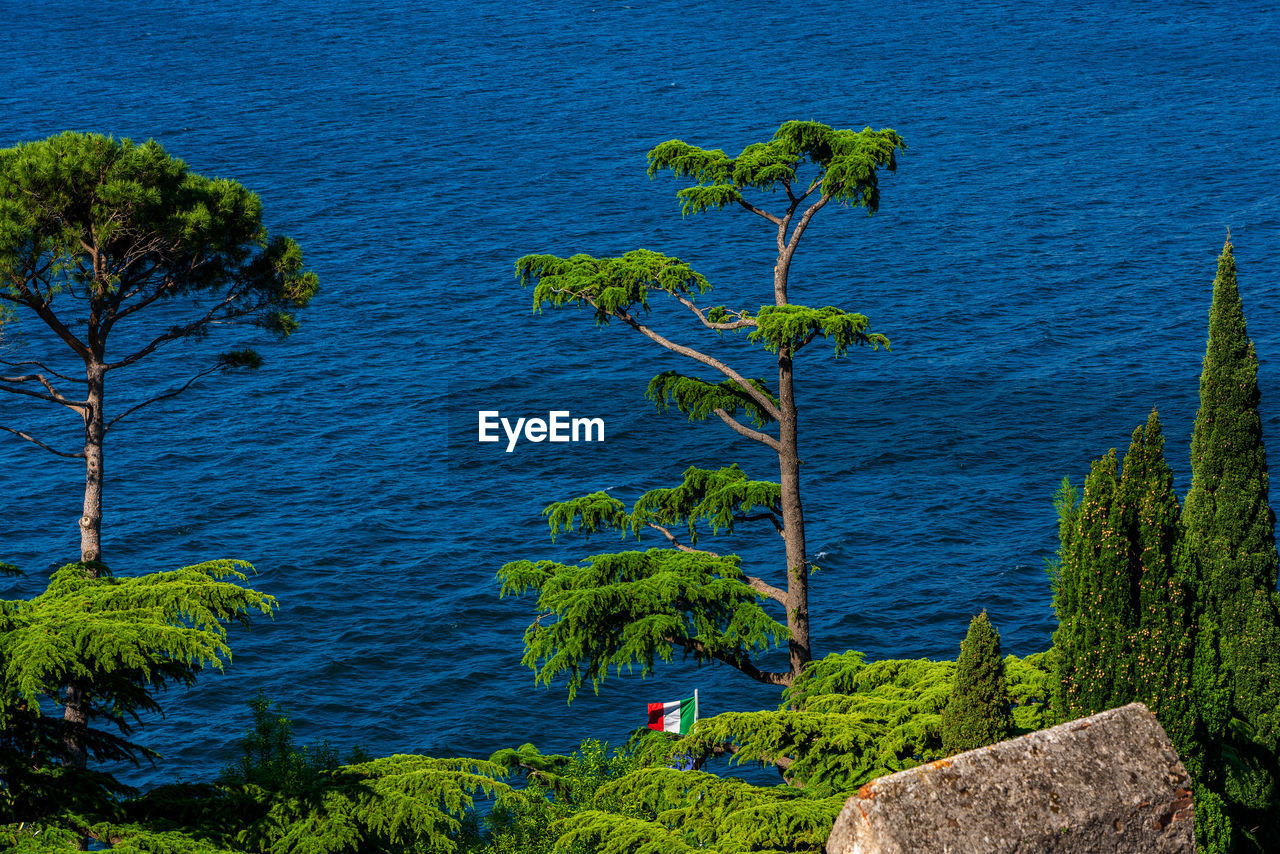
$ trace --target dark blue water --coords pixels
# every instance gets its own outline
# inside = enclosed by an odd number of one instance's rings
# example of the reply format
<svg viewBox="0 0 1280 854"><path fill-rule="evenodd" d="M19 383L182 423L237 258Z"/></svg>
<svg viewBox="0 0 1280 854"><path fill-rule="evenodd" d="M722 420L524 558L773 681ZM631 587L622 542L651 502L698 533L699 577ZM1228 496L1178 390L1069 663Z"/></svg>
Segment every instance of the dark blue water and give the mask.
<svg viewBox="0 0 1280 854"><path fill-rule="evenodd" d="M493 571L517 557L568 558L613 547L613 541L550 544L539 512L546 502L605 487L624 499L674 480L685 466L737 460L757 478L771 475L767 456L722 429L652 412L642 398L648 377L681 364L621 328L597 329L579 312L534 316L512 276L513 259L528 252L616 254L642 246L687 259L716 285L715 302L757 307L768 297L773 239L763 221L737 210L681 219L673 179L644 177L645 151L669 137L734 152L792 118L897 129L910 144L898 174L884 177L879 215L828 207L807 234L791 277L794 300L865 312L894 349L835 360L813 348L799 366L809 551L822 567L811 598L818 654L856 647L873 656L954 656L970 615L986 607L1013 653L1045 649L1054 624L1042 564L1056 545L1052 493L1159 407L1181 493L1187 488L1187 453L1216 254L1231 226L1250 329L1260 354L1266 430L1280 437L1280 111L1280 13L1268 3L1220 4L920 4L452 3L26 4L1 0L0 146L74 129L159 141L201 173L235 178L261 194L270 228L297 238L324 287L291 342L261 347L269 362L257 374L212 379L123 423L108 445L104 555L118 573L152 571L217 557L247 558L260 570L252 584L280 598L278 615L233 636L234 664L164 698L169 715L142 735L167 758L134 782L203 777L223 763L249 716L243 702L261 688L292 710L300 737L388 752L479 754L528 741L563 751L587 735L618 741L643 719L643 703L702 692L704 712L772 706L777 696L732 672L675 664L646 681L622 677L566 707L563 691L536 689L519 656L532 602L498 598ZM0 440L0 555L36 576L0 595L29 595L45 571L75 557L82 471L12 437ZM474 440L477 409L529 417L557 408L606 419L605 445L480 445ZM75 416L6 395L0 420L75 446ZM118 379L117 406L186 379L179 350ZM768 376L769 357L734 342L708 342L676 315L658 314L654 323ZM776 536L731 542L756 572L777 577ZM38 328L29 325L12 352L39 351Z"/></svg>

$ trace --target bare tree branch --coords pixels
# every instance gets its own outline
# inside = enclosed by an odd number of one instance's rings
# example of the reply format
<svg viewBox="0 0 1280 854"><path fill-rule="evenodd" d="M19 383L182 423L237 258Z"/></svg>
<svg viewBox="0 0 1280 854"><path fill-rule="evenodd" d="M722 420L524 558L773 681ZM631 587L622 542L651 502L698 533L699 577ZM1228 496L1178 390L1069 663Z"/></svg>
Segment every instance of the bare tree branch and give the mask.
<svg viewBox="0 0 1280 854"><path fill-rule="evenodd" d="M792 677L791 673L760 670L751 660L744 657L730 655L720 651L708 649L702 642L687 638L666 637L668 642L682 647L696 654L712 658L735 668L749 677L766 684L786 686L791 685Z"/></svg>
<svg viewBox="0 0 1280 854"><path fill-rule="evenodd" d="M779 535L785 536L785 531L774 511L748 515L736 515L733 517L735 521L758 521L764 519L771 521Z"/></svg>
<svg viewBox="0 0 1280 854"><path fill-rule="evenodd" d="M91 356L89 348L74 335L57 317L50 308L50 299L31 289L26 280L11 280L11 284L19 291L16 295L0 291L0 298L28 307L76 354L87 361Z"/></svg>
<svg viewBox="0 0 1280 854"><path fill-rule="evenodd" d="M801 236L814 214L827 204L831 197L824 194L814 203L806 209L800 220L793 229L787 243L788 259L794 250Z"/></svg>
<svg viewBox="0 0 1280 854"><path fill-rule="evenodd" d="M104 370L111 370L133 364L152 352L162 344L188 336L199 327L211 321L218 310L232 303L240 295L233 290L206 312L204 316L181 327L176 327L157 337L144 347L133 354L119 361L104 365ZM241 316L250 313L261 306L256 306L252 309L247 308L228 316ZM114 320L118 320L130 312L126 311L116 315Z"/></svg>
<svg viewBox="0 0 1280 854"><path fill-rule="evenodd" d="M138 284L127 291L123 289L112 299L112 310L104 323L104 333L109 332L116 322L144 308L174 291L176 287L172 276L167 276L160 282L151 286L151 292L144 298L118 311L113 310L141 291L153 278L157 266L153 263L150 270L129 277ZM157 236L149 245L140 247L141 251L135 259L126 257L122 266L126 269L148 253L157 250L162 244ZM204 259L203 250L192 257L183 274L190 274ZM227 295L232 299L239 295L235 287Z"/></svg>
<svg viewBox="0 0 1280 854"><path fill-rule="evenodd" d="M112 428L117 422L144 407L153 403L176 396L187 389L199 379L223 367L219 364L215 364L191 377L184 385L177 389L151 398L134 406L112 419L104 428L104 433Z"/></svg>
<svg viewBox="0 0 1280 854"><path fill-rule="evenodd" d="M0 376L0 382L8 383L32 381L39 381L50 393L41 392L7 385L0 385L0 390L28 396L78 409L87 409L89 405L88 401L73 401L68 399L54 390L49 382L38 375L27 375L12 377Z"/></svg>
<svg viewBox="0 0 1280 854"><path fill-rule="evenodd" d="M717 553L707 550L699 549L683 544L665 527L651 522L646 523L648 527L658 531L676 548L684 552L705 554L717 557L720 557Z"/></svg>
<svg viewBox="0 0 1280 854"><path fill-rule="evenodd" d="M750 576L743 576L744 581L757 592L784 605L788 602L786 592L758 578ZM718 553L707 550L693 548L679 542L677 538L666 528L650 521L647 526L660 532L678 549L685 552L705 554L718 557ZM761 514L762 517L769 514Z"/></svg>
<svg viewBox="0 0 1280 854"><path fill-rule="evenodd" d="M695 360L718 371L736 383L766 412L775 420L781 420L781 413L772 400L726 364L713 357L671 341L641 323L625 310L610 312L637 331L669 350ZM588 299L589 304L598 308L593 300Z"/></svg>
<svg viewBox="0 0 1280 854"><path fill-rule="evenodd" d="M59 451L36 439L27 433L0 424L0 429L14 434L58 456L66 458L84 459L84 452L70 453Z"/></svg>
<svg viewBox="0 0 1280 854"><path fill-rule="evenodd" d="M754 318L742 316L742 312L737 312L739 319L728 323L709 321L703 310L699 309L692 301L680 294L670 294L691 310L707 328L723 331L758 326L758 321Z"/></svg>
<svg viewBox="0 0 1280 854"><path fill-rule="evenodd" d="M755 206L740 197L738 201L743 208L751 212L768 220L776 225L781 223L781 219L775 215L761 209Z"/></svg>
<svg viewBox="0 0 1280 854"><path fill-rule="evenodd" d="M746 427L722 409L712 410L734 431L747 438L764 444L776 451L781 452L781 445L778 440L766 433Z"/></svg>
<svg viewBox="0 0 1280 854"><path fill-rule="evenodd" d="M45 372L65 381L88 384L85 379L68 376L53 370L41 362L32 360L13 362L4 359L0 359L0 364L16 368L27 366L35 366L40 368Z"/></svg>
<svg viewBox="0 0 1280 854"><path fill-rule="evenodd" d="M768 598L778 602L784 606L788 605L789 599L787 592L782 589L769 584L763 580L752 576L745 576L744 574L743 578L750 587Z"/></svg>
<svg viewBox="0 0 1280 854"><path fill-rule="evenodd" d="M0 382L14 383L33 382L39 382L46 390L51 399L55 402L63 402L64 399L44 376L39 374L27 374L23 375L7 376L0 375ZM14 388L13 391L20 391Z"/></svg>

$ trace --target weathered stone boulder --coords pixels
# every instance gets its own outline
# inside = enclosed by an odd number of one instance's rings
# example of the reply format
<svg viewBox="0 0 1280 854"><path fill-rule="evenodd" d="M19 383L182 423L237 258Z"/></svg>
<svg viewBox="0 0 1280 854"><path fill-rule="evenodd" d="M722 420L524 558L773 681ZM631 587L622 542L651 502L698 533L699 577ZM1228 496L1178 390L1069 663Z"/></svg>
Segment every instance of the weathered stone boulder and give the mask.
<svg viewBox="0 0 1280 854"><path fill-rule="evenodd" d="M1035 854L1169 854L1195 851L1190 779L1164 731L1146 706L1136 703L877 779L849 799L837 819L827 844L828 854L977 854L984 851Z"/></svg>

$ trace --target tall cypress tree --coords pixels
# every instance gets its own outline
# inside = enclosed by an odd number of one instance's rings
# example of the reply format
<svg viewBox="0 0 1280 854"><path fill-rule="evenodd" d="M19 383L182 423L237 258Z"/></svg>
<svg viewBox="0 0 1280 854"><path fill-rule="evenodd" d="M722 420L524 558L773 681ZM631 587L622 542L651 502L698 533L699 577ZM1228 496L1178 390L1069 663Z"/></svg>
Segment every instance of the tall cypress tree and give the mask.
<svg viewBox="0 0 1280 854"><path fill-rule="evenodd" d="M952 691L942 715L942 738L944 750L950 755L992 744L1010 737L1013 731L1011 704L1006 685L999 636L984 610L972 619L958 658Z"/></svg>
<svg viewBox="0 0 1280 854"><path fill-rule="evenodd" d="M1203 738L1207 752L1202 784L1224 801L1232 824L1257 841L1280 833L1275 772L1280 733L1280 619L1275 593L1279 563L1274 537L1275 516L1268 502L1268 473L1259 412L1258 361L1247 332L1229 237L1218 260L1200 388L1200 404L1192 439L1192 484L1182 513L1187 545L1196 562L1198 589L1195 688L1204 726ZM1248 850L1248 841L1242 836L1229 843L1232 850Z"/></svg>
<svg viewBox="0 0 1280 854"><path fill-rule="evenodd" d="M1055 603L1061 625L1055 639L1058 674L1054 706L1059 716L1068 720L1141 699L1157 714L1184 756L1194 747L1195 723L1190 691L1193 632L1190 625L1191 587L1170 471L1163 455L1163 434L1155 411L1134 432L1118 479L1115 450L1094 463L1078 507L1068 487L1059 497L1061 547Z"/></svg>
<svg viewBox="0 0 1280 854"><path fill-rule="evenodd" d="M1145 425L1136 429L1124 460L1121 490L1133 509L1129 516L1130 575L1136 585L1135 600L1138 621L1133 643L1134 697L1147 705L1160 721L1179 753L1190 766L1197 765L1199 753L1195 739L1195 709L1190 688L1194 633L1191 620L1194 597L1189 557L1183 544L1177 499L1173 491L1173 477L1163 454L1164 439L1157 413L1153 410Z"/></svg>
<svg viewBox="0 0 1280 854"><path fill-rule="evenodd" d="M1049 561L1047 568L1054 591L1053 604L1058 620L1058 627L1054 633L1050 656L1053 677L1051 685L1050 707L1057 720L1065 720L1072 716L1067 712L1075 703L1075 688L1078 680L1076 669L1078 638L1081 631L1080 623L1083 618L1080 602L1081 588L1079 563L1075 557L1076 541L1081 507L1078 493L1065 476L1055 497L1054 505L1059 517L1059 548L1054 558Z"/></svg>
<svg viewBox="0 0 1280 854"><path fill-rule="evenodd" d="M1133 692L1132 641L1136 619L1128 561L1129 548L1126 539L1128 507L1122 500L1115 449L1093 464L1078 507L1068 505L1060 528L1061 540L1054 605L1059 618L1059 628L1054 637L1058 678L1053 700L1056 714L1063 719L1077 718L1131 701Z"/></svg>

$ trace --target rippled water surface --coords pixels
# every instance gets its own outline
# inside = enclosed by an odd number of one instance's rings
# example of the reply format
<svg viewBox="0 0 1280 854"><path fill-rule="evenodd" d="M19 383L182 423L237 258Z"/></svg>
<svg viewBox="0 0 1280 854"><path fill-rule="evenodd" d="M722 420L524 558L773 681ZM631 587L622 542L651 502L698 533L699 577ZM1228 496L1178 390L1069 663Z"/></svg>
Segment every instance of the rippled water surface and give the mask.
<svg viewBox="0 0 1280 854"><path fill-rule="evenodd" d="M535 689L519 657L532 602L498 598L494 570L517 557L569 558L613 547L612 541L550 543L539 510L549 501L603 488L625 499L677 478L684 467L737 460L756 477L770 476L769 459L722 428L655 413L642 399L649 376L681 365L623 328L595 329L586 313L533 315L511 272L513 259L529 252L616 254L642 246L687 259L716 285L716 302L755 307L768 298L773 242L766 223L738 210L681 218L672 179L645 177L645 151L670 137L734 153L792 118L898 130L909 144L874 216L830 206L816 218L792 270L793 299L865 312L894 347L835 360L814 350L799 365L809 550L821 567L811 598L818 654L857 647L872 656L954 656L970 615L986 607L1013 653L1044 650L1054 626L1043 562L1056 545L1052 493L1159 408L1181 494L1216 254L1231 227L1249 324L1262 361L1265 430L1280 436L1280 95L1280 13L1267 4L1134 4L881 4L493 3L279 3L27 4L0 0L7 26L0 58L0 147L71 129L158 140L198 172L237 179L261 194L270 228L297 238L324 287L293 340L261 346L268 364L254 375L212 378L122 424L108 446L104 556L120 574L225 556L249 559L281 606L275 618L233 635L234 664L164 698L168 714L142 736L167 758L133 782L206 776L222 764L249 717L244 702L261 688L293 711L299 737L386 752L483 753L528 741L559 751L590 735L618 742L643 719L644 704L701 689L704 712L772 706L777 696L732 672L674 664L648 680L620 678L566 706L561 689ZM30 595L42 573L75 557L82 471L12 437L0 439L0 556L33 574L0 596ZM605 445L478 445L477 410L529 417L558 408L606 419ZM142 365L109 392L121 403L176 384L198 347ZM75 445L74 415L5 395L0 420ZM654 322L763 376L769 358L733 340L706 340L677 316L659 312ZM774 574L782 557L773 534L728 543L759 573ZM41 348L33 325L12 346Z"/></svg>

